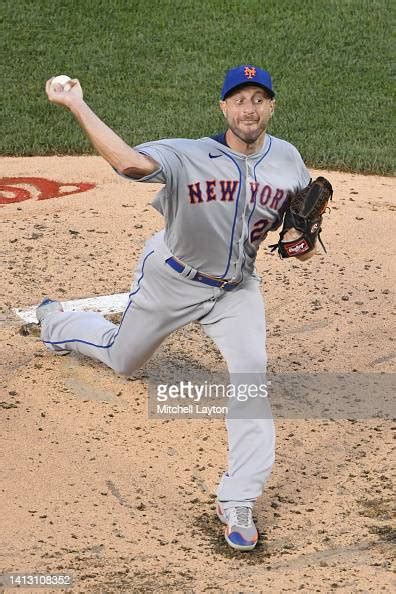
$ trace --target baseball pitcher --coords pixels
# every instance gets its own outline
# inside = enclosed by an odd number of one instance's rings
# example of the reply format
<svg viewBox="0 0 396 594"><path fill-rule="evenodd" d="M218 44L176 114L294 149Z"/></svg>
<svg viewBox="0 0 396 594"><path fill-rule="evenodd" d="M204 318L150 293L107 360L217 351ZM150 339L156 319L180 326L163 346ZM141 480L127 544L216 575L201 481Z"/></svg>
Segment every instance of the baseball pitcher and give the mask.
<svg viewBox="0 0 396 594"><path fill-rule="evenodd" d="M297 149L289 143L267 133L266 129L275 109L275 96L270 73L249 64L228 70L221 91L220 107L226 122L225 133L198 139L168 139L150 142L131 148L95 114L85 102L79 81L73 78L65 88L47 82L46 90L49 100L70 110L95 148L120 175L139 182L158 182L163 184L152 205L164 216L165 228L147 241L135 273L126 309L118 326L93 312L64 312L59 301L45 299L36 311L43 342L51 351L62 352L73 350L101 361L119 373L130 374L143 365L169 334L192 321L199 321L203 329L213 340L224 357L231 377L250 372L265 381L267 360L265 339L266 331L265 314L259 279L255 271L255 259L260 245L270 231L282 228L278 242L274 246L282 257L310 258L315 252L322 216L332 192L329 182L322 177L310 184L310 176ZM226 419L229 451L228 468L222 477L217 492L217 515L225 525L225 539L233 549L250 550L256 546L258 535L252 516L253 504L261 494L274 462L275 438L273 421L270 414L247 414Z"/></svg>

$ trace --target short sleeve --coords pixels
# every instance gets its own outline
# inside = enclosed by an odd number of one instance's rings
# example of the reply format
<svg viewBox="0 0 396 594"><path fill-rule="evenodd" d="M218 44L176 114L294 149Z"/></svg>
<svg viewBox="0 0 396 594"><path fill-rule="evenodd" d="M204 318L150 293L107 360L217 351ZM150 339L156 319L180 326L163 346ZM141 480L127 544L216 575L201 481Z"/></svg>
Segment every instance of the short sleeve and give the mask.
<svg viewBox="0 0 396 594"><path fill-rule="evenodd" d="M157 182L172 186L177 178L183 166L183 162L175 138L168 140L163 140L145 143L135 146L134 149L139 152L152 158L159 164L159 168L151 174L147 176L139 178L127 178L140 182ZM129 177L122 174L123 177Z"/></svg>

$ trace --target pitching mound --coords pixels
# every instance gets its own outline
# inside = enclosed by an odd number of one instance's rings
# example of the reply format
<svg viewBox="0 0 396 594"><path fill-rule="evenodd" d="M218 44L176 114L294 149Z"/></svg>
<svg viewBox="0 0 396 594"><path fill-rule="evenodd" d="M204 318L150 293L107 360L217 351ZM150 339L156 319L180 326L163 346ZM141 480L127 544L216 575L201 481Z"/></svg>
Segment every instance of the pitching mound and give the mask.
<svg viewBox="0 0 396 594"><path fill-rule="evenodd" d="M353 417L309 415L277 418L277 461L267 489L255 508L257 524L263 538L255 551L243 554L231 551L223 541L222 528L214 514L214 492L226 462L226 436L223 420L148 420L146 377L154 371L189 365L209 371L222 362L218 351L194 324L173 335L140 372L129 378L118 376L101 364L75 355L55 357L42 346L33 327L21 334L22 321L14 315L13 308L29 308L47 294L63 301L128 292L135 263L146 238L162 226L162 219L149 205L157 186L130 182L119 177L98 157L45 158L6 158L1 160L0 207L3 246L0 324L2 363L0 407L3 419L2 527L0 544L2 572L73 573L73 592L331 592L390 592L391 526L391 425L385 416L367 417L357 395ZM395 179L330 172L311 172L329 177L335 190L331 213L325 217L323 237L328 250L306 263L281 260L262 245L257 264L266 301L270 371L275 374L366 374L381 381L394 371L395 356L393 312L395 268L394 243Z"/></svg>

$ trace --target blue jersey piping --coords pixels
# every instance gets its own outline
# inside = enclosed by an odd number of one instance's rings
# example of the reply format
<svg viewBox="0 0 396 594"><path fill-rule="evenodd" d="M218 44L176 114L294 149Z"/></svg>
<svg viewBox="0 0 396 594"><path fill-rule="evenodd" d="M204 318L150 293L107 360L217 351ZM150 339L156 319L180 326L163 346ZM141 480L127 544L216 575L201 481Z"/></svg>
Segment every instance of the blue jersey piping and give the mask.
<svg viewBox="0 0 396 594"><path fill-rule="evenodd" d="M268 135L269 137L269 144L267 149L261 158L255 165L253 171L254 179L257 183L256 170L257 167L267 155L269 152L271 148L272 143L272 139L270 135ZM256 207L257 198L257 194L254 201L254 205L248 219L248 240L249 238L249 229L250 221Z"/></svg>
<svg viewBox="0 0 396 594"><path fill-rule="evenodd" d="M107 345L100 345L96 344L80 339L72 339L53 342L49 341L41 341L45 344L57 345L67 343L72 343L77 342L98 348L102 348L106 349L112 347L120 331L124 318L130 307L133 302L134 301L130 300L124 312L118 328L117 332L111 342ZM149 256L153 254L155 250L151 250L145 257L142 264L142 273L137 283L137 289L129 294L129 299L134 295L140 290L140 283L144 276L144 269L145 263Z"/></svg>
<svg viewBox="0 0 396 594"><path fill-rule="evenodd" d="M271 147L272 143L272 139L270 135L268 135L269 137L269 144L267 149L264 154L261 158L255 165L253 171L254 179L257 183L256 172L256 168L261 161L265 158L269 151ZM254 204L251 212L248 219L248 223L247 225L248 231L248 235L247 239L249 242L250 234L249 228L250 226L250 221L256 207L257 195L255 195ZM242 279L243 281L243 270L246 260L245 254L243 257L243 262L241 267Z"/></svg>
<svg viewBox="0 0 396 594"><path fill-rule="evenodd" d="M230 155L221 149L217 149L232 161L236 166L238 170L239 174L239 181L238 192L236 201L234 218L232 227L230 245L228 258L227 265L225 272L218 278L224 278L226 275L229 269L232 252L233 239L234 235L237 216L241 189L242 173L240 168L238 164L234 158Z"/></svg>

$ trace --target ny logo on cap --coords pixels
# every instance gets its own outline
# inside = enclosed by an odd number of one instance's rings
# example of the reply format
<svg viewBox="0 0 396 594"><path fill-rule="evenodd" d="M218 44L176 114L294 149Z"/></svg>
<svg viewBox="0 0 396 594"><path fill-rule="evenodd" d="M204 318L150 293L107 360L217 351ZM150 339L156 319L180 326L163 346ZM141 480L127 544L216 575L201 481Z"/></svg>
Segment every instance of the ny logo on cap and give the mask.
<svg viewBox="0 0 396 594"><path fill-rule="evenodd" d="M244 71L244 75L247 77L245 78L251 79L256 76L256 68L254 67L245 66Z"/></svg>

